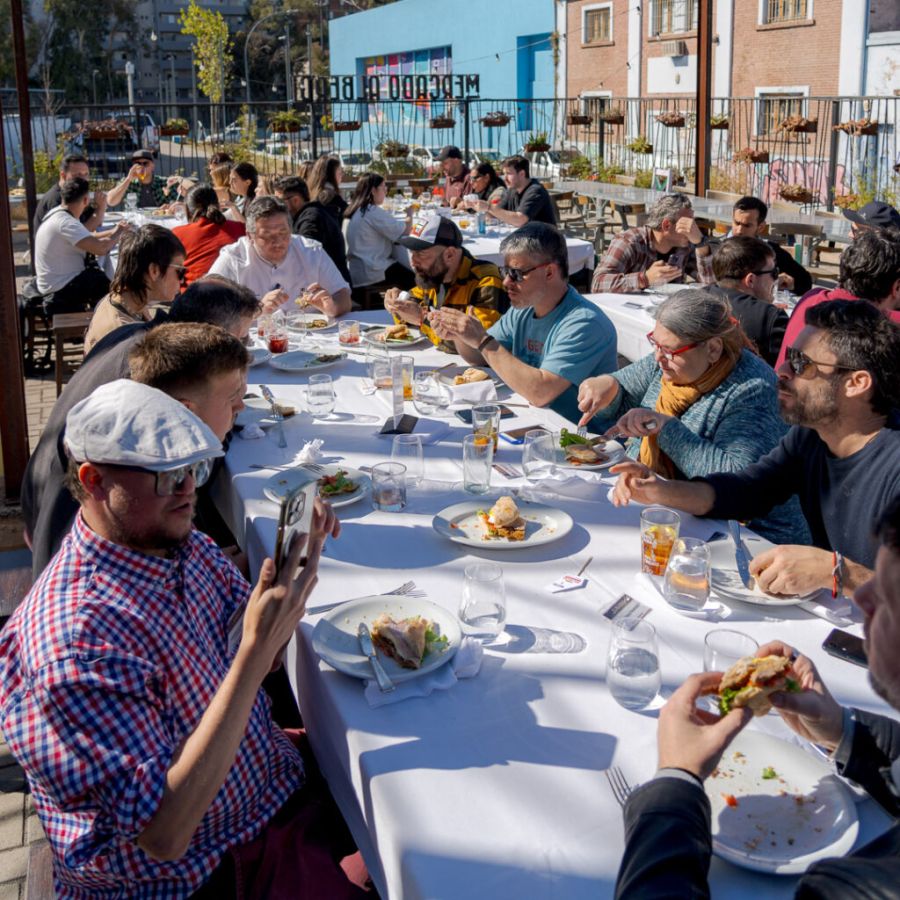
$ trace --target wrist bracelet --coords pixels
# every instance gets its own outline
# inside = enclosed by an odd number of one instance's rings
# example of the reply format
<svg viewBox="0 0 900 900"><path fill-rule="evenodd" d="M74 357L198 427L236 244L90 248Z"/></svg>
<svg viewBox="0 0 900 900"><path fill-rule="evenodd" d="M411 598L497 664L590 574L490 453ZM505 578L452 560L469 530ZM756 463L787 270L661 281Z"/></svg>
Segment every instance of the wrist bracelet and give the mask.
<svg viewBox="0 0 900 900"><path fill-rule="evenodd" d="M833 555L832 582L832 597L836 598L843 595L843 555L834 550Z"/></svg>
<svg viewBox="0 0 900 900"><path fill-rule="evenodd" d="M496 340L491 334L486 334L482 341L478 344L476 349L480 353L484 350L486 346Z"/></svg>

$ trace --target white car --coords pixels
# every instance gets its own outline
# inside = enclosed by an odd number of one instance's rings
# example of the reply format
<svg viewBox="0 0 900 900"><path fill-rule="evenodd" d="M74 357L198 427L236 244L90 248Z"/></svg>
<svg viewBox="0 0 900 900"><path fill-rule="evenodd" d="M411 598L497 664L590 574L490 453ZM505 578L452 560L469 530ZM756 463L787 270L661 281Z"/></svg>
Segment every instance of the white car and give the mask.
<svg viewBox="0 0 900 900"><path fill-rule="evenodd" d="M442 147L411 146L408 158L422 166L425 173L430 175L441 171L441 164L437 157Z"/></svg>
<svg viewBox="0 0 900 900"><path fill-rule="evenodd" d="M573 161L581 153L575 149L564 149L539 152L527 153L523 151L523 155L529 160L531 177L557 180L561 177L561 169Z"/></svg>

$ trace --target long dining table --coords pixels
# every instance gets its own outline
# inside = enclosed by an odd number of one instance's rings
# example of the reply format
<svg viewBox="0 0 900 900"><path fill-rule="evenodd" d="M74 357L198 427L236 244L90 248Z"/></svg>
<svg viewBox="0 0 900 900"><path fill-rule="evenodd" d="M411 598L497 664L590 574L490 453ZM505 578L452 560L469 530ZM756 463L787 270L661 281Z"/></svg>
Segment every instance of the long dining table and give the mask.
<svg viewBox="0 0 900 900"><path fill-rule="evenodd" d="M469 429L449 411L424 420L425 434L444 434L424 447L425 481L409 490L407 507L400 513L374 510L368 497L338 510L343 533L327 543L319 570L319 581L286 656L286 665L319 764L364 856L382 898L600 898L612 896L624 845L622 815L604 772L617 765L632 785L651 779L656 768L657 715L663 698L702 666L704 636L714 627L736 628L761 642L780 637L811 657L839 702L890 713L869 687L864 670L826 655L820 646L833 625L798 608L726 604L714 618L688 618L673 610L640 572L639 508L615 508L606 496L613 478L565 480L545 503L571 514L575 527L554 543L504 552L453 543L434 530L431 519L445 507L473 497L462 490L461 441ZM486 647L478 674L427 695L370 707L363 682L333 669L313 651L312 634L322 609L349 598L384 594L411 579L428 599L455 614L460 600L465 566L488 559L503 566L508 612L504 636ZM330 368L336 391L335 411L316 420L304 409L305 376L277 371L266 362L249 369L249 390L262 383L300 412L284 421L286 448L279 448L274 428L256 440L232 439L217 487L217 502L257 571L262 558L273 553L278 505L265 497L263 487L280 466L291 466L307 440L320 439L319 461L358 467L390 459L391 442L375 433L392 411L382 392L367 393L365 356L356 352ZM645 602L658 635L662 684L660 696L647 710L629 711L615 703L606 680L610 625L602 613L624 592ZM714 857L709 876L714 896L727 898L789 897L797 878L752 871ZM540 424L554 430L570 424L549 409L517 407L501 429ZM860 824L857 847L882 831L889 821L872 800L858 800ZM463 361L426 345L411 349L417 371ZM682 515L682 534L708 539L724 529L723 523ZM494 473L485 505L517 488L528 497L528 482ZM772 715L747 726L803 745L813 759L816 754ZM574 573L590 560L583 589L551 594L547 587L561 576ZM520 468L522 448L500 441L497 461ZM365 322L387 322L384 311L356 315ZM320 346L333 353L337 339L322 333ZM502 387L500 397L514 403L526 402ZM858 615L850 631L861 633Z"/></svg>

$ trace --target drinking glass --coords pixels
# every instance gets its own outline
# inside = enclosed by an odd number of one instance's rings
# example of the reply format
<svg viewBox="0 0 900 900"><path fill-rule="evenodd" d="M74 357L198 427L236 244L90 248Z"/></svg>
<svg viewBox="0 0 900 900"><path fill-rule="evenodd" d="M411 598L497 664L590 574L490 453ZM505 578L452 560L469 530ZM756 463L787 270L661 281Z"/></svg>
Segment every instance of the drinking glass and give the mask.
<svg viewBox="0 0 900 900"><path fill-rule="evenodd" d="M324 417L333 412L335 407L335 398L333 384L331 376L326 374L310 375L308 382L307 403L309 411L313 417Z"/></svg>
<svg viewBox="0 0 900 900"><path fill-rule="evenodd" d="M664 579L664 595L669 604L678 609L689 611L697 611L704 607L709 597L710 587L710 557L708 544L696 538L678 538L674 543L668 562Z"/></svg>
<svg viewBox="0 0 900 900"><path fill-rule="evenodd" d="M338 330L338 335L339 343L346 344L356 344L360 342L360 325L358 321L354 320L343 320L339 323Z"/></svg>
<svg viewBox="0 0 900 900"><path fill-rule="evenodd" d="M463 592L459 610L459 616L463 633L484 644L493 643L503 631L506 617L506 601L502 567L495 563L472 563L465 568Z"/></svg>
<svg viewBox="0 0 900 900"><path fill-rule="evenodd" d="M138 198L137 194L131 192L126 194L125 198L125 205L126 209L129 213L133 213L137 210Z"/></svg>
<svg viewBox="0 0 900 900"><path fill-rule="evenodd" d="M392 444L391 460L405 464L407 470L406 477L407 485L418 486L424 479L424 459L421 435L412 434L402 434L394 436Z"/></svg>
<svg viewBox="0 0 900 900"><path fill-rule="evenodd" d="M413 194L413 190L411 186L407 185L402 188L401 192L403 197L408 201L412 200Z"/></svg>
<svg viewBox="0 0 900 900"><path fill-rule="evenodd" d="M661 676L656 632L651 624L639 618L627 617L613 624L609 647L607 665L607 683L613 697L618 704L629 710L643 710L656 698L661 686Z"/></svg>
<svg viewBox="0 0 900 900"><path fill-rule="evenodd" d="M719 671L724 672L742 658L755 655L759 647L758 642L747 634L731 629L714 629L708 632L704 640L704 648L703 667L704 671Z"/></svg>
<svg viewBox="0 0 900 900"><path fill-rule="evenodd" d="M653 575L663 575L674 543L678 536L680 521L678 513L663 507L650 506L641 511L641 571Z"/></svg>
<svg viewBox="0 0 900 900"><path fill-rule="evenodd" d="M289 344L287 325L285 316L279 311L271 315L266 326L265 332L269 351L274 354L287 352Z"/></svg>
<svg viewBox="0 0 900 900"><path fill-rule="evenodd" d="M500 407L496 404L488 403L479 405L473 407L472 414L473 434L478 435L483 435L492 441L494 452L496 452L498 444L500 417Z"/></svg>
<svg viewBox="0 0 900 900"><path fill-rule="evenodd" d="M526 479L532 484L536 484L545 478L552 476L555 472L558 457L556 436L541 429L526 432L522 449L522 465Z"/></svg>
<svg viewBox="0 0 900 900"><path fill-rule="evenodd" d="M413 400L416 410L423 416L432 415L446 404L447 399L439 377L434 371L416 372L413 381Z"/></svg>
<svg viewBox="0 0 900 900"><path fill-rule="evenodd" d="M406 477L406 466L398 462L381 462L373 466L371 475L372 483L372 500L374 509L391 512L400 512L407 504Z"/></svg>
<svg viewBox="0 0 900 900"><path fill-rule="evenodd" d="M372 382L373 390L390 388L392 384L390 356L386 350L370 345L366 352L366 361L368 378Z"/></svg>
<svg viewBox="0 0 900 900"><path fill-rule="evenodd" d="M413 400L414 357L407 355L401 355L399 358L401 369L403 388L403 396L404 400Z"/></svg>
<svg viewBox="0 0 900 900"><path fill-rule="evenodd" d="M489 491L494 450L492 441L488 437L478 434L469 434L464 437L463 444L463 487L467 492L475 494L482 494Z"/></svg>

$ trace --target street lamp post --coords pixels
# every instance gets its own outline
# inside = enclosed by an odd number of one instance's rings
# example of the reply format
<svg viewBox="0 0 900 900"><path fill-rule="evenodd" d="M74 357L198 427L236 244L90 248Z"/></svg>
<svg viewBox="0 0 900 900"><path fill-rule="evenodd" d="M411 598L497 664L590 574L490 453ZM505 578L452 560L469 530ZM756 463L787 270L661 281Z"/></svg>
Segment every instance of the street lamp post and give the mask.
<svg viewBox="0 0 900 900"><path fill-rule="evenodd" d="M92 85L93 103L95 107L98 105L97 89L96 82L97 75L99 74L99 70L95 68L92 72Z"/></svg>

